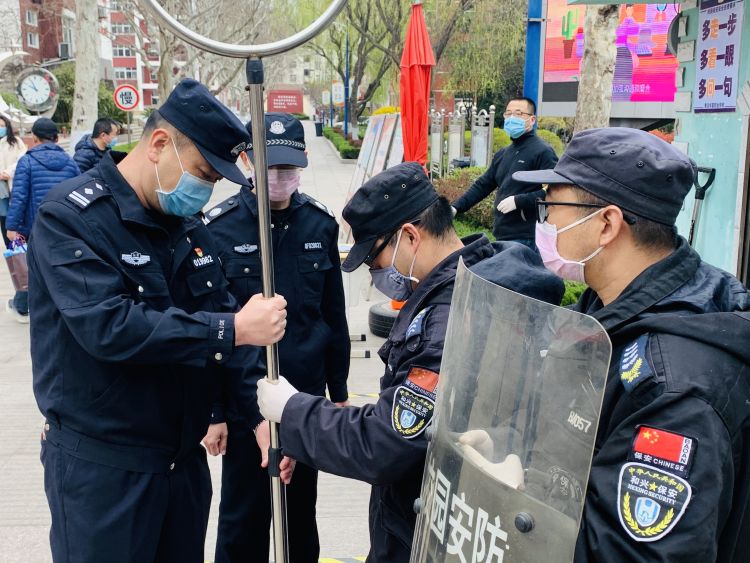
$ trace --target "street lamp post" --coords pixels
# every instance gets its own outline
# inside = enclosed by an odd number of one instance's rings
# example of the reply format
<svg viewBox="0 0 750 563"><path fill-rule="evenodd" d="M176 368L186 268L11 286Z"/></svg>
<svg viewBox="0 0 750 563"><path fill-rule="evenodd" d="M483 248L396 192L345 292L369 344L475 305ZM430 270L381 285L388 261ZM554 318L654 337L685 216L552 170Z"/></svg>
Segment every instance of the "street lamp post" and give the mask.
<svg viewBox="0 0 750 563"><path fill-rule="evenodd" d="M348 137L349 130L350 108L350 94L349 71L350 48L349 31L349 27L347 24L346 35L345 72L344 95L344 134L345 138Z"/></svg>

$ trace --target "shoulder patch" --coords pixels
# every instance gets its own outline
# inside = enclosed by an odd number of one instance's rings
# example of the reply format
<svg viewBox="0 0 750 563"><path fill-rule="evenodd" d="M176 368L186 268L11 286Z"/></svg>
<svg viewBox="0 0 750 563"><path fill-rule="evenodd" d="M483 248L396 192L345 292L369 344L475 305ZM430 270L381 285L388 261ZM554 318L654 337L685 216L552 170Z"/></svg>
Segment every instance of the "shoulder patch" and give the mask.
<svg viewBox="0 0 750 563"><path fill-rule="evenodd" d="M408 327L404 337L408 351L414 352L418 348L421 343L426 319L433 307L434 306L428 306L416 315Z"/></svg>
<svg viewBox="0 0 750 563"><path fill-rule="evenodd" d="M649 335L644 335L625 347L620 358L620 379L627 392L633 391L639 384L655 375L647 357Z"/></svg>
<svg viewBox="0 0 750 563"><path fill-rule="evenodd" d="M436 396L435 392L439 378L439 373L420 367L412 367L409 372L403 385L399 386L396 390L393 402L391 419L392 427L397 433L407 439L417 438L430 424L434 413Z"/></svg>
<svg viewBox="0 0 750 563"><path fill-rule="evenodd" d="M629 453L628 460L650 465L658 469L672 472L683 478L687 478L691 467L697 446L697 442L694 438L660 429L642 425L638 428Z"/></svg>
<svg viewBox="0 0 750 563"><path fill-rule="evenodd" d="M334 213L327 207L323 204L307 194L301 192L302 197L304 198L315 207L328 215L333 218L335 218Z"/></svg>
<svg viewBox="0 0 750 563"><path fill-rule="evenodd" d="M239 206L239 194L224 201L205 213L203 221L206 225L229 212Z"/></svg>
<svg viewBox="0 0 750 563"><path fill-rule="evenodd" d="M93 202L105 195L109 195L109 190L102 184L94 180L93 180L76 188L68 194L67 199L72 202L81 209L85 209Z"/></svg>
<svg viewBox="0 0 750 563"><path fill-rule="evenodd" d="M631 538L639 542L650 542L659 540L669 534L682 517L692 497L692 488L686 480L672 473L645 464L628 462L622 465L619 477L617 500L617 511L621 525Z"/></svg>

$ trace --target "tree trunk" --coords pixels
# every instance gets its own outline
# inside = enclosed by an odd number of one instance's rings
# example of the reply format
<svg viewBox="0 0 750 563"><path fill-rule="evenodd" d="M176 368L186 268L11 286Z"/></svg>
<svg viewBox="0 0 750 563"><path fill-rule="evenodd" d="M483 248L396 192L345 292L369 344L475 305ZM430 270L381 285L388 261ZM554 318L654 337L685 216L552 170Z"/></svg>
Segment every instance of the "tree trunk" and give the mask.
<svg viewBox="0 0 750 563"><path fill-rule="evenodd" d="M159 105L163 104L173 89L174 78L173 71L174 62L173 51L174 46L172 35L164 30L161 26L158 28L159 36L160 64L157 73Z"/></svg>
<svg viewBox="0 0 750 563"><path fill-rule="evenodd" d="M581 66L575 121L575 132L587 129L608 126L610 119L613 77L616 58L615 31L619 21L619 7L614 5L587 6L584 25L585 46Z"/></svg>
<svg viewBox="0 0 750 563"><path fill-rule="evenodd" d="M72 142L86 133L91 132L97 118L98 106L99 71L99 49L97 0L78 0L75 30L76 61L75 68L75 81L71 130Z"/></svg>

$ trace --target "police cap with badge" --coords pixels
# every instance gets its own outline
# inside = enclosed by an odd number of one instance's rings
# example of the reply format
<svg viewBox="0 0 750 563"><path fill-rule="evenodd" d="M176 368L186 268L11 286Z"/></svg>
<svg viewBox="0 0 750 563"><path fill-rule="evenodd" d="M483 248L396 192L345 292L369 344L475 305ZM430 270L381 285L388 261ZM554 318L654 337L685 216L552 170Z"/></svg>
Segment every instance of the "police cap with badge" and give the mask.
<svg viewBox="0 0 750 563"><path fill-rule="evenodd" d="M575 135L553 170L515 172L512 179L523 183L557 185L575 185L605 201L643 218L670 226L674 225L683 204L684 199L692 187L697 171L696 164L686 155L671 145L644 131L621 127L588 129Z"/></svg>
<svg viewBox="0 0 750 563"><path fill-rule="evenodd" d="M302 123L291 114L270 112L265 114L266 143L267 151L267 166L290 165L305 169L308 165L308 160L305 153L306 147ZM251 122L247 122L246 128L250 138L246 151L250 160L254 163L254 146L252 135Z"/></svg>
<svg viewBox="0 0 750 563"><path fill-rule="evenodd" d="M356 269L365 261L380 237L396 230L406 223L414 220L425 210L437 201L439 197L421 165L415 162L406 162L395 166L377 175L364 184L354 195L343 211L343 217L351 227L355 243L349 252L341 267L343 271L350 272Z"/></svg>
<svg viewBox="0 0 750 563"><path fill-rule="evenodd" d="M157 111L164 119L192 141L201 154L217 173L228 180L241 185L248 185L248 181L237 166L236 162L241 152L247 148L250 138L241 121L212 95L204 85L193 79L186 78L180 81L164 103Z"/></svg>

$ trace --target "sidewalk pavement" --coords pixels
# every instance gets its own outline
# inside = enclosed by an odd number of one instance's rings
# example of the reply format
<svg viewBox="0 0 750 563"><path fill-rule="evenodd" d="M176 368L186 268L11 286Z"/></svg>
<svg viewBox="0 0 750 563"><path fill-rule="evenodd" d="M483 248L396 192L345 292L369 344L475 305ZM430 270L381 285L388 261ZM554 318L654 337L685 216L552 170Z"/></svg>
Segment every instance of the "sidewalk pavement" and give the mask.
<svg viewBox="0 0 750 563"><path fill-rule="evenodd" d="M3 368L0 378L0 523L0 563L47 563L51 561L48 540L50 519L43 487L43 473L39 458L39 435L43 421L33 397L29 343L29 325L18 324L11 315L3 312L4 304L13 294L9 276L0 274L0 330L4 336L4 345L0 351L0 362ZM322 473L319 480L318 517L322 561L331 563L338 560L363 561L369 547L367 518L369 486L363 483ZM367 320L369 306L386 299L374 289L370 301L365 301L367 286L365 272L358 272L351 278L345 276L345 284L350 289L350 332L367 335L367 341L352 343L354 349L370 351L371 358L352 358L349 381L352 405L374 402L382 372L382 363L375 353L384 341L368 333ZM310 165L303 173L301 190L321 201L340 217L354 169L352 164L342 163L329 143L323 138L315 137L312 122L304 122ZM209 462L212 474L214 492L205 550L206 561L213 559L220 494L221 460L212 457ZM234 194L238 187L223 180L217 187L209 207Z"/></svg>

